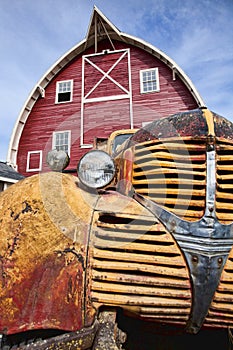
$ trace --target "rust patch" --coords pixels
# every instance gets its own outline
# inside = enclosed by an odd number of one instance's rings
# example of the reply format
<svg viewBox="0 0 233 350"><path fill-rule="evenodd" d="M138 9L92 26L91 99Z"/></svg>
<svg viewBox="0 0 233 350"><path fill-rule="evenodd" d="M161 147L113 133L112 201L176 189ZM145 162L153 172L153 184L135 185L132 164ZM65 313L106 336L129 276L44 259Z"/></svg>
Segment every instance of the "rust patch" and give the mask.
<svg viewBox="0 0 233 350"><path fill-rule="evenodd" d="M233 140L233 123L228 120L227 119L220 116L215 113L213 113L215 125L215 132L217 137L224 138L229 140Z"/></svg>
<svg viewBox="0 0 233 350"><path fill-rule="evenodd" d="M11 332L23 331L29 329L50 328L54 328L72 330L80 329L82 322L81 316L83 293L83 273L81 265L76 258L67 265L65 253L62 255L54 254L45 258L39 263L34 260L34 270L21 272L21 283L14 283L14 292L11 290L4 290L4 302L0 305L1 313L1 322L2 326L6 325ZM9 315L5 308L8 299L8 307L12 312L14 304L14 312Z"/></svg>
<svg viewBox="0 0 233 350"><path fill-rule="evenodd" d="M10 334L17 333L23 331L41 329L57 329L71 331L75 331L83 327L84 308L83 304L84 294L84 269L87 239L91 214L93 209L81 194L76 184L77 179L68 175L49 173L39 176L32 176L12 186L0 195L0 217L1 225L0 248L0 330ZM52 210L61 209L55 219L50 215ZM40 177L43 177L43 197L42 194ZM92 325L94 317L94 312L90 321ZM64 214L69 208L69 213ZM44 204L48 198L48 203ZM56 214L53 210L52 214Z"/></svg>
<svg viewBox="0 0 233 350"><path fill-rule="evenodd" d="M201 109L191 111L178 113L168 117L157 120L147 125L143 128L136 132L134 136L131 137L129 146L135 145L133 144L138 143L155 139L161 139L171 137L183 137L183 136L187 137L191 136L195 138L195 137L206 136L208 133L208 129L206 121L204 117Z"/></svg>

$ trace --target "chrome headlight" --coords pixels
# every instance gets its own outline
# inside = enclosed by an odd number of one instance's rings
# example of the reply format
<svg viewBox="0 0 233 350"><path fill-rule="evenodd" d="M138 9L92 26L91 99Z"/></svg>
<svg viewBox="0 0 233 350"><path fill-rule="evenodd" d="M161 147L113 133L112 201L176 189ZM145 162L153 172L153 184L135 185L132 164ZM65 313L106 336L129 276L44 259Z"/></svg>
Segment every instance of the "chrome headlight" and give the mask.
<svg viewBox="0 0 233 350"><path fill-rule="evenodd" d="M115 174L115 167L114 163L112 159L106 152L98 150L92 150L84 155L80 160L78 166L78 176L81 182L87 186L93 188L100 188L105 186L111 182Z"/></svg>

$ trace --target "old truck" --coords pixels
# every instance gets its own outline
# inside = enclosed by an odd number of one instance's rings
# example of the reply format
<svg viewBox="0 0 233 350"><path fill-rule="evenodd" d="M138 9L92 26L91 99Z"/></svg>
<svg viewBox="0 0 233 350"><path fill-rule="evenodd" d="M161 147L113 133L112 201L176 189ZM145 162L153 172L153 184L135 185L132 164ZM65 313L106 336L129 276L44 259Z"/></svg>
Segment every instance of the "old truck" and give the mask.
<svg viewBox="0 0 233 350"><path fill-rule="evenodd" d="M233 123L207 109L196 109L156 120L139 130L119 131L110 136L107 144L102 140L96 143L96 148L83 156L78 165L78 178L57 170L27 178L12 186L0 195L0 220L1 224L0 247L0 344L2 349L122 349L128 335L117 326L119 315L124 315L133 320L140 319L156 328L163 324L196 335L203 329L230 329L233 324Z"/></svg>

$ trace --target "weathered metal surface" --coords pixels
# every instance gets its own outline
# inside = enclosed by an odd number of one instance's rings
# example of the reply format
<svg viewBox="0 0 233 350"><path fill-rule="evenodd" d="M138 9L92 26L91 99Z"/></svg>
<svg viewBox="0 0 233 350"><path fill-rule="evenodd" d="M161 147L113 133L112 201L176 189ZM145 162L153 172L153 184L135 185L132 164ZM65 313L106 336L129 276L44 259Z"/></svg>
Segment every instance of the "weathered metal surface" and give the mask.
<svg viewBox="0 0 233 350"><path fill-rule="evenodd" d="M214 118L215 128L215 134L217 138L223 138L224 140L233 141L233 125L231 121L213 112L212 113Z"/></svg>
<svg viewBox="0 0 233 350"><path fill-rule="evenodd" d="M74 332L66 333L62 335L42 340L38 340L34 342L23 345L22 344L18 346L16 345L11 348L13 350L86 350L91 348L97 331L99 327L99 322L95 321L92 326L86 328L82 328L80 331Z"/></svg>
<svg viewBox="0 0 233 350"><path fill-rule="evenodd" d="M0 201L0 217L1 225L0 248L0 331L7 334L42 328L53 328L71 331L80 329L84 323L83 307L84 289L84 277L87 237L92 209L91 204L91 198L87 201L81 196L73 177L56 173L50 173L26 179L1 194Z"/></svg>
<svg viewBox="0 0 233 350"><path fill-rule="evenodd" d="M90 278L91 282L89 293L93 304L97 309L102 305L117 306L147 320L162 320L185 325L189 317L191 305L191 288L188 269L183 256L174 239L164 228L148 211L131 199L114 192L108 192L100 198L95 212L91 236L91 247L89 253L90 264L92 268Z"/></svg>
<svg viewBox="0 0 233 350"><path fill-rule="evenodd" d="M166 138L181 137L191 137L195 138L196 136L200 137L205 137L208 133L208 129L207 122L203 114L201 109L191 111L178 113L173 115L169 117L160 119L148 124L137 132L131 139L131 145L141 143L147 141Z"/></svg>

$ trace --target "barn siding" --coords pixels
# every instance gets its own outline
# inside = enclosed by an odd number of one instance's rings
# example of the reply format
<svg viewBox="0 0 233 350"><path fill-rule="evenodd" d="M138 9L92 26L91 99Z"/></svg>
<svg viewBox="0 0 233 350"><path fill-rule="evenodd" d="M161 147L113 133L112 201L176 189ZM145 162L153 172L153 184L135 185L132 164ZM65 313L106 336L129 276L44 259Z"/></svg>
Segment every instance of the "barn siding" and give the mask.
<svg viewBox="0 0 233 350"><path fill-rule="evenodd" d="M26 172L27 152L32 151L43 150L42 172L50 170L46 164L46 154L52 147L52 139L53 131L71 130L71 159L68 169L76 168L78 160L88 149L80 149L80 129L82 85L82 58L80 54L64 68L49 84L46 89L44 98L40 97L36 102L27 120L21 136L17 159L18 171L25 176L30 176L34 172ZM181 111L197 108L197 104L189 91L180 79L173 80L172 71L166 64L144 50L118 41L114 43L116 50L130 48L133 111L134 127L141 127L142 123L150 121ZM129 99L89 103L84 106L84 118L85 128L84 143L91 144L95 136L106 137L113 131L122 128L130 128ZM140 70L157 67L159 68L160 92L140 94ZM73 79L73 102L55 104L56 88L56 82ZM114 95L119 93L119 89L109 79L105 79L93 93L91 97L98 97ZM113 78L120 81L125 88L129 89L127 76L128 68L128 62L125 57L116 68L110 73ZM94 61L99 64L104 71L108 70L115 58L111 55L95 56ZM86 78L86 89L90 88L91 84L96 83L101 75L91 65ZM99 47L100 52L105 49L111 49L108 42L103 42ZM93 48L83 52L84 56L93 52Z"/></svg>

